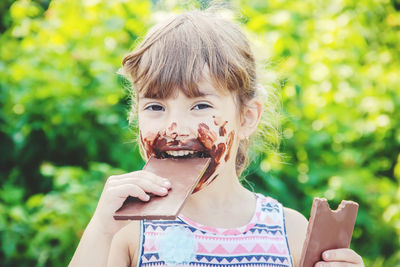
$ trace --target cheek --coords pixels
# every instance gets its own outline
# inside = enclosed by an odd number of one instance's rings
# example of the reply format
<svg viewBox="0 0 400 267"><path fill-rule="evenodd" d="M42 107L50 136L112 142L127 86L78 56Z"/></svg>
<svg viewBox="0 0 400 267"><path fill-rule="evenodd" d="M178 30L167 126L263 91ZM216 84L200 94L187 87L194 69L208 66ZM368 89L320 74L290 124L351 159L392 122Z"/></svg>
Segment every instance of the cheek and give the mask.
<svg viewBox="0 0 400 267"><path fill-rule="evenodd" d="M198 139L208 151L210 155L218 165L223 157L225 161L229 160L234 138L235 136L235 131L229 127L229 122L220 118L213 116L214 121L210 124L200 123L198 127Z"/></svg>
<svg viewBox="0 0 400 267"><path fill-rule="evenodd" d="M209 128L211 127L205 123L200 123L198 126L198 137L199 141L203 144L206 149L209 150L213 147L216 142L218 138L218 136L216 132Z"/></svg>
<svg viewBox="0 0 400 267"><path fill-rule="evenodd" d="M152 120L147 120L149 119L141 118L139 115L138 120L138 126L140 131L144 134L145 134L150 131L155 132L156 132L156 127L155 129L153 124L154 124Z"/></svg>
<svg viewBox="0 0 400 267"><path fill-rule="evenodd" d="M148 131L143 134L141 130L139 132L140 141L143 149L146 154L147 158L150 158L150 156L154 156L155 154L154 148L154 144L156 141L160 136L160 134L159 133L155 133Z"/></svg>
<svg viewBox="0 0 400 267"><path fill-rule="evenodd" d="M221 163L223 161L227 162L229 160L235 134L234 130L230 130L225 128L228 124L228 122L222 122L220 126L218 123L213 124L213 128L204 123L200 123L198 129L198 139L202 144L207 151L211 158L211 161L209 166L200 180L194 191L195 192L201 189L204 185L209 184L217 178L218 174L215 174L215 172L218 167ZM227 130L230 133L226 134Z"/></svg>
<svg viewBox="0 0 400 267"><path fill-rule="evenodd" d="M214 121L214 125L217 127L218 133L218 139L226 143L228 149L230 149L232 145L234 136L236 131L234 120L229 120L225 119L221 116L213 116Z"/></svg>
<svg viewBox="0 0 400 267"><path fill-rule="evenodd" d="M232 147L234 143L235 135L238 129L237 128L237 121L235 121L233 117L229 121L224 118L225 117L219 116L213 116L214 121L214 125L218 127L219 139L222 142L226 145L226 150L225 148L226 153L223 159L227 162L230 158Z"/></svg>

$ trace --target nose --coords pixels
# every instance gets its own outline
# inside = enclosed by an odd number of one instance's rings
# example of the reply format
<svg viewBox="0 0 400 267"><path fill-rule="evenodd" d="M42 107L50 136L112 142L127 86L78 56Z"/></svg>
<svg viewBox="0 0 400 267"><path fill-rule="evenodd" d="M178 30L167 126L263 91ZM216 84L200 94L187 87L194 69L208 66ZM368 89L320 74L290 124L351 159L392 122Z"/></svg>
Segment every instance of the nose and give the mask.
<svg viewBox="0 0 400 267"><path fill-rule="evenodd" d="M190 119L185 116L186 115L181 112L171 111L166 121L166 125L165 132L166 137L173 138L173 139L189 137L193 134L193 131L190 126Z"/></svg>
<svg viewBox="0 0 400 267"><path fill-rule="evenodd" d="M178 134L177 129L177 122L173 121L175 122L171 122L169 126L168 125L165 131L165 134L166 136L176 138L177 134Z"/></svg>
<svg viewBox="0 0 400 267"><path fill-rule="evenodd" d="M191 133L190 129L185 125L184 124L183 122L171 121L171 122L166 125L168 125L166 129L165 128L165 133L166 137L172 138L175 139L185 137L189 137Z"/></svg>

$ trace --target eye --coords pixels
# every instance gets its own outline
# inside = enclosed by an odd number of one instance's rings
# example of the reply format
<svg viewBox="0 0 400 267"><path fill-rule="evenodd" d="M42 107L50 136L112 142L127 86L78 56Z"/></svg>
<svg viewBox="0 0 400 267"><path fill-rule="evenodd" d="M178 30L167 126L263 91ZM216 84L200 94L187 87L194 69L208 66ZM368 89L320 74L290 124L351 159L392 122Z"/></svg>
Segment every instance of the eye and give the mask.
<svg viewBox="0 0 400 267"><path fill-rule="evenodd" d="M200 104L196 104L192 109L193 110L200 110L210 108L212 108L212 106L206 103L198 103Z"/></svg>
<svg viewBox="0 0 400 267"><path fill-rule="evenodd" d="M165 108L163 106L156 104L149 104L151 105L147 105L144 109L144 110L157 111L165 111Z"/></svg>

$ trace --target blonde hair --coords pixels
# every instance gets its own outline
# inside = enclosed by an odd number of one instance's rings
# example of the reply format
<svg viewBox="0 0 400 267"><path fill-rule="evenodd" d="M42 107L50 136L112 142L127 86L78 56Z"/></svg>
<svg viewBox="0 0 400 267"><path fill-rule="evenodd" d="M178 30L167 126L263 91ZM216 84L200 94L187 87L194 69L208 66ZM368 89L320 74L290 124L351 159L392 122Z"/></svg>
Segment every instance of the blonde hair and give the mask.
<svg viewBox="0 0 400 267"><path fill-rule="evenodd" d="M123 58L119 73L125 76L133 85L132 94L140 92L146 97L163 99L169 97L178 88L188 97L200 96L198 85L204 71L204 67L208 68L211 79L217 88L236 94L241 110L248 101L256 96L258 89L256 73L256 63L247 38L238 26L230 21L218 17L211 12L197 10L178 15L151 28L141 43L130 53ZM240 142L236 158L236 171L239 176L247 164L247 152L249 145L248 139Z"/></svg>

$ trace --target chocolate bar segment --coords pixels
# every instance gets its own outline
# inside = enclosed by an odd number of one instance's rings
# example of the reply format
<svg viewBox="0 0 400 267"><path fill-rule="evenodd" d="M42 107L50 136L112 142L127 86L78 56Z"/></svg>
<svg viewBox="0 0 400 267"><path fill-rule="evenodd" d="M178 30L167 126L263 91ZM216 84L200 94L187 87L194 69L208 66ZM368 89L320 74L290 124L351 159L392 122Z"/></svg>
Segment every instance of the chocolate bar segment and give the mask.
<svg viewBox="0 0 400 267"><path fill-rule="evenodd" d="M321 255L325 250L343 248L349 248L351 240L358 209L358 203L351 201L342 201L337 210L333 211L330 208L326 199L314 198L307 230L307 235L304 243L299 267L314 267L315 263L322 260Z"/></svg>
<svg viewBox="0 0 400 267"><path fill-rule="evenodd" d="M210 162L210 158L198 158L176 159L169 158L159 159L151 157L142 170L144 170L151 172L161 177L164 177L169 179L171 183L171 188L166 196L159 196L151 195L151 198L147 203L135 198L129 196L120 209L117 210L114 215L114 219L119 220L136 220L149 219L153 220L160 219L175 219L178 215L188 197L190 196L198 182L204 173Z"/></svg>

